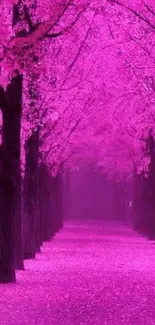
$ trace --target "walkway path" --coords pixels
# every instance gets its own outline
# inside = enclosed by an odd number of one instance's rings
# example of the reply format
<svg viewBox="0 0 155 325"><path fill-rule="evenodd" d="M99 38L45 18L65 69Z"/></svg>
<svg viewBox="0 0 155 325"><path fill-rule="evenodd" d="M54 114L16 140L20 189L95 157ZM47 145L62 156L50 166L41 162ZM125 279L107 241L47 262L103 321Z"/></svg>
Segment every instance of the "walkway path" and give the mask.
<svg viewBox="0 0 155 325"><path fill-rule="evenodd" d="M117 325L155 325L155 246L153 242L149 242L128 228L120 227L116 224L108 224L90 221L81 222L73 221L68 221L65 225L64 230L50 243L45 243L42 249L42 254L38 254L36 261L26 261L25 266L26 270L17 273L18 284L14 285L0 286L0 325Z"/></svg>

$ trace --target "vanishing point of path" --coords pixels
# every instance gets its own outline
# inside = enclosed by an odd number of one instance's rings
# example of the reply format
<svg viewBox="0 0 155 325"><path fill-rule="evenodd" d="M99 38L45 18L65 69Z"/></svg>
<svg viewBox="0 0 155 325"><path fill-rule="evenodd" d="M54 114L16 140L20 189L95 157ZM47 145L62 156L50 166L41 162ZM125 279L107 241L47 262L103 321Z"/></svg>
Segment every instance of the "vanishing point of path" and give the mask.
<svg viewBox="0 0 155 325"><path fill-rule="evenodd" d="M0 285L0 325L117 325L155 325L155 244L140 236L130 229L113 223L109 224L96 221L67 221L63 229L51 243L45 243L42 249L42 254L38 254L36 260L25 262L25 271L19 271L17 274L17 285Z"/></svg>

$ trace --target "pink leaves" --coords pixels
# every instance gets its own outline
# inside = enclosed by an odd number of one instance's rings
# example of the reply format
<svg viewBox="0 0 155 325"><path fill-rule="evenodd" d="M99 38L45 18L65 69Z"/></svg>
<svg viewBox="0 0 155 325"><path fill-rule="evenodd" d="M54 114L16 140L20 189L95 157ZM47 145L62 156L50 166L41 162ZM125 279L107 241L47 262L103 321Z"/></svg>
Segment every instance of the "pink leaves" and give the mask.
<svg viewBox="0 0 155 325"><path fill-rule="evenodd" d="M25 16L23 4L20 8L21 16L16 26L12 29L12 8L18 1L2 1L0 16L1 20L0 31L0 47L1 67L0 84L6 86L13 74L15 68L24 74L23 102L24 110L23 121L25 128L23 133L25 138L37 127L41 128L41 137L45 137L41 148L43 152L48 151L48 157L46 161L49 167L60 166L62 162L67 161L70 166L80 162L92 161L110 172L114 170L120 173L132 171L133 165L132 156L138 167L143 159L140 139L154 123L153 119L155 99L149 76L154 76L155 61L154 50L154 20L154 5L153 1L147 5L140 1L120 1L121 5L117 1L89 0L78 1L38 0L36 8L32 6L33 0L24 0L31 22L31 29ZM39 117L35 119L29 106L28 88L29 76L37 82L38 99L35 103ZM44 111L45 115L43 124L39 119ZM46 131L42 126L46 126Z"/></svg>

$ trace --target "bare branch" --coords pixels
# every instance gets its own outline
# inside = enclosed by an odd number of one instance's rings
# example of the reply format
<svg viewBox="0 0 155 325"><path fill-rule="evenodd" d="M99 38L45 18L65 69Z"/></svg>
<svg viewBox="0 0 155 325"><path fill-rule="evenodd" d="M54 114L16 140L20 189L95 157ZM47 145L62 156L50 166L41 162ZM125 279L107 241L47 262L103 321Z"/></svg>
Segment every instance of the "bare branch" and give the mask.
<svg viewBox="0 0 155 325"><path fill-rule="evenodd" d="M154 30L155 30L155 25L152 24L149 19L143 16L135 10L123 4L119 1L115 0L108 0L110 3L119 5L120 6L125 8L129 11L131 12L137 17L146 23Z"/></svg>
<svg viewBox="0 0 155 325"><path fill-rule="evenodd" d="M70 73L72 69L80 55L83 48L83 46L84 46L89 34L91 27L89 27L84 38L84 39L81 44L79 48L77 53L74 58L68 69L68 75Z"/></svg>
<svg viewBox="0 0 155 325"><path fill-rule="evenodd" d="M56 38L63 35L63 31L61 31L59 32L50 34L46 34L45 33L44 38Z"/></svg>
<svg viewBox="0 0 155 325"><path fill-rule="evenodd" d="M144 3L144 5L148 11L154 15L155 15L155 13L148 5Z"/></svg>
<svg viewBox="0 0 155 325"><path fill-rule="evenodd" d="M24 5L24 8L25 18L28 24L30 32L31 30L32 32L34 27L31 19L31 18L26 5Z"/></svg>

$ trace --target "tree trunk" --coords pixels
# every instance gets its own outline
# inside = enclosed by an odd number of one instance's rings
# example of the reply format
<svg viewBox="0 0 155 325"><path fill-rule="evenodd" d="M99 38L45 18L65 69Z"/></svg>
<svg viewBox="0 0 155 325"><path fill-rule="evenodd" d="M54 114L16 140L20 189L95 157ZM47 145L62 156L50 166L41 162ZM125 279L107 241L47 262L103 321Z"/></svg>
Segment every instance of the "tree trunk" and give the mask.
<svg viewBox="0 0 155 325"><path fill-rule="evenodd" d="M44 240L44 227L45 209L45 203L44 201L45 189L44 185L45 181L44 176L45 178L44 169L44 165L40 165L42 166L39 166L39 184L38 188L39 192L39 216L38 214L39 220L39 232L38 241L40 242L40 246L41 246Z"/></svg>
<svg viewBox="0 0 155 325"><path fill-rule="evenodd" d="M25 169L24 192L24 238L25 236L24 243L24 258L27 259L35 258L35 254L37 249L37 244L36 235L37 231L38 201L38 150L39 136L38 131L35 131L28 140L26 146L26 164Z"/></svg>
<svg viewBox="0 0 155 325"><path fill-rule="evenodd" d="M54 202L53 198L52 187L53 179L48 172L45 165L42 165L41 168L42 177L42 181L40 185L41 196L40 197L40 201L41 209L40 207L41 213L41 220L43 224L43 241L50 241L54 235L55 233L54 228L54 224L53 222L55 217L54 214Z"/></svg>
<svg viewBox="0 0 155 325"><path fill-rule="evenodd" d="M44 188L42 198L42 211L44 223L44 233L43 240L46 241L50 241L54 236L62 227L62 199L61 195L62 195L61 177L62 176L58 175L54 178L50 176L45 167L44 170L44 179L45 183L41 183Z"/></svg>
<svg viewBox="0 0 155 325"><path fill-rule="evenodd" d="M61 229L63 225L62 210L62 183L61 174L59 174L53 179L54 183L54 193L53 193L55 201L55 218L54 222L55 226L55 232L57 232Z"/></svg>
<svg viewBox="0 0 155 325"><path fill-rule="evenodd" d="M69 203L70 205L69 194L71 193L69 193L70 174L68 170L66 171L65 171L63 179L63 220L68 218L69 214Z"/></svg>
<svg viewBox="0 0 155 325"><path fill-rule="evenodd" d="M23 269L22 233L21 195L20 161L20 130L22 107L22 79L21 75L18 75L12 79L11 83L7 88L6 93L1 89L0 95L3 121L2 140L1 151L0 186L1 197L0 220L0 283L15 282L15 267Z"/></svg>
<svg viewBox="0 0 155 325"><path fill-rule="evenodd" d="M143 217L145 213L143 210L142 203L143 203L142 198L143 200L143 179L142 175L136 174L135 172L134 179L134 193L132 210L133 220L133 225L134 229L140 232L142 232L143 226L144 228L143 221Z"/></svg>

